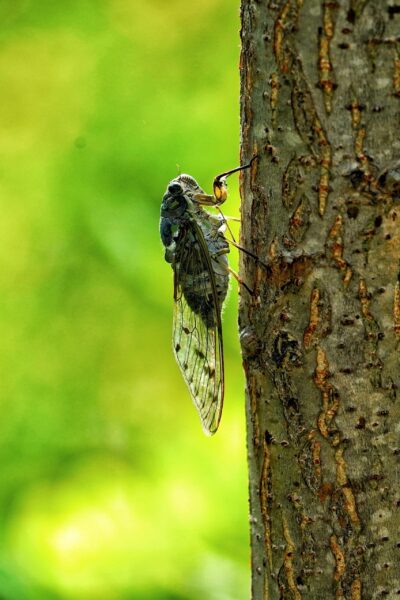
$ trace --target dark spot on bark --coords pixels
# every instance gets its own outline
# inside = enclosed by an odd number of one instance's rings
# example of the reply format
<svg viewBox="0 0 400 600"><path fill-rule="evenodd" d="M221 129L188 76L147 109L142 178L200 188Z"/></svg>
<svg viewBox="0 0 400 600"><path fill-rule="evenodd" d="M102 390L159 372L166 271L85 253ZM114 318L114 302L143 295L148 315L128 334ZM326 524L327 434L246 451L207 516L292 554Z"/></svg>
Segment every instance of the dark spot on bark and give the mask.
<svg viewBox="0 0 400 600"><path fill-rule="evenodd" d="M304 581L303 583L303 578L299 575L298 577L297 575L296 582L299 585L303 585Z"/></svg>
<svg viewBox="0 0 400 600"><path fill-rule="evenodd" d="M387 174L387 172L385 172L378 178L378 182L381 187L385 187L386 180Z"/></svg>
<svg viewBox="0 0 400 600"><path fill-rule="evenodd" d="M354 406L349 406L344 410L347 412L351 413L356 411L356 407Z"/></svg>
<svg viewBox="0 0 400 600"><path fill-rule="evenodd" d="M380 215L378 215L375 219L374 223L375 227L380 227L382 223L382 216Z"/></svg>
<svg viewBox="0 0 400 600"><path fill-rule="evenodd" d="M359 208L356 206L351 206L347 209L347 213L348 217L353 219L357 218L357 217L359 213Z"/></svg>
<svg viewBox="0 0 400 600"><path fill-rule="evenodd" d="M383 287L380 288L376 291L380 294L386 293L384 292L387 290Z"/></svg>
<svg viewBox="0 0 400 600"><path fill-rule="evenodd" d="M384 536L381 538L381 542L383 542L383 543L388 541L389 539L389 537L388 536Z"/></svg>
<svg viewBox="0 0 400 600"><path fill-rule="evenodd" d="M284 330L275 337L273 343L272 354L272 358L278 367L282 367L284 363L289 363L294 366L298 366L300 364L301 354L299 343Z"/></svg>
<svg viewBox="0 0 400 600"><path fill-rule="evenodd" d="M383 409L376 412L378 413L375 413L379 416L388 416L389 414L389 410Z"/></svg>
<svg viewBox="0 0 400 600"><path fill-rule="evenodd" d="M330 437L335 437L339 432L340 431L336 428L334 428L329 430L328 435Z"/></svg>
<svg viewBox="0 0 400 600"><path fill-rule="evenodd" d="M354 325L354 319L348 316L346 316L341 319L341 324L345 326L350 326Z"/></svg>
<svg viewBox="0 0 400 600"><path fill-rule="evenodd" d="M297 399L293 397L289 397L287 401L287 407L292 409L297 412L298 412L299 408Z"/></svg>
<svg viewBox="0 0 400 600"><path fill-rule="evenodd" d="M387 10L388 10L390 20L391 19L393 19L395 14L400 14L400 6L393 5L395 6L388 6Z"/></svg>
<svg viewBox="0 0 400 600"><path fill-rule="evenodd" d="M177 351L178 353L181 348L180 344L178 342L175 346L176 353Z"/></svg>
<svg viewBox="0 0 400 600"><path fill-rule="evenodd" d="M378 113L384 110L384 107L380 105L376 105L372 108L372 112L374 112Z"/></svg>
<svg viewBox="0 0 400 600"><path fill-rule="evenodd" d="M341 369L340 368L340 372L344 374L350 374L354 372L354 369L351 367L345 367Z"/></svg>
<svg viewBox="0 0 400 600"><path fill-rule="evenodd" d="M356 14L353 8L350 8L347 13L347 15L346 17L348 22L352 24L354 24L356 20Z"/></svg>
<svg viewBox="0 0 400 600"><path fill-rule="evenodd" d="M265 440L268 445L270 445L271 444L273 440L273 436L271 434L267 429L265 432Z"/></svg>
<svg viewBox="0 0 400 600"><path fill-rule="evenodd" d="M338 46L339 48L344 50L349 48L351 46L347 43L339 43Z"/></svg>
<svg viewBox="0 0 400 600"><path fill-rule="evenodd" d="M358 422L355 427L355 428L360 430L365 429L366 421L367 420L363 417L360 417Z"/></svg>
<svg viewBox="0 0 400 600"><path fill-rule="evenodd" d="M364 173L362 169L358 168L355 168L350 172L349 177L351 183L354 188L357 188L362 182L364 177Z"/></svg>
<svg viewBox="0 0 400 600"><path fill-rule="evenodd" d="M393 454L396 455L400 455L400 448L396 448L395 450L394 448Z"/></svg>
<svg viewBox="0 0 400 600"><path fill-rule="evenodd" d="M391 239L391 235L389 234L388 233L385 237L386 240L390 240Z"/></svg>
<svg viewBox="0 0 400 600"><path fill-rule="evenodd" d="M342 33L346 35L353 33L353 30L349 28L346 27L342 29Z"/></svg>

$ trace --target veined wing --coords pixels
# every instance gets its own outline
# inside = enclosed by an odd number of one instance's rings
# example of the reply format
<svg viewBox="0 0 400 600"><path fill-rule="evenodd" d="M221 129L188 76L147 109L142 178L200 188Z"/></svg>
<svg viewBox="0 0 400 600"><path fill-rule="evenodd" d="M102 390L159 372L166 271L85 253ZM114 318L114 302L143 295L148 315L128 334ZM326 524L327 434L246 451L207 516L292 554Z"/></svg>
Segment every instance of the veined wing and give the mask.
<svg viewBox="0 0 400 600"><path fill-rule="evenodd" d="M224 394L224 373L221 310L218 299L215 276L212 266L213 259L210 255L201 229L195 222L191 222L185 228L177 242L176 257L174 268L174 294L173 343L174 353L201 419L203 429L208 436L216 432L221 418Z"/></svg>

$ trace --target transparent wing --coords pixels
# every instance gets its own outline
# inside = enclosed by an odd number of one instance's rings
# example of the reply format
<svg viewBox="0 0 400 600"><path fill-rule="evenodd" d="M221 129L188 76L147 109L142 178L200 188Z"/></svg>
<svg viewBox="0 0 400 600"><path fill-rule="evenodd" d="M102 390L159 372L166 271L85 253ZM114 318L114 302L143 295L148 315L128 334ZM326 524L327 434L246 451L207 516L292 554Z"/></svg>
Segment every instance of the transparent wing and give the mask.
<svg viewBox="0 0 400 600"><path fill-rule="evenodd" d="M175 356L199 414L204 432L209 435L216 433L221 417L224 394L224 372L221 315L211 258L203 235L196 223L192 223L183 233L177 244L176 260L174 265L174 294L173 345Z"/></svg>

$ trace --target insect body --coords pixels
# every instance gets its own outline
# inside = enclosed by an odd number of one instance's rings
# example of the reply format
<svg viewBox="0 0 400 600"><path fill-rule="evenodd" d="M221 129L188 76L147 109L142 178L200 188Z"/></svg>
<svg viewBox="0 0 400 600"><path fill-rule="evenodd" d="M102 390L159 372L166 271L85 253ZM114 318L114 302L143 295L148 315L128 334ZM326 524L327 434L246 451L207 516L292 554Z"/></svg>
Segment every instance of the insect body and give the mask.
<svg viewBox="0 0 400 600"><path fill-rule="evenodd" d="M227 294L229 282L229 266L227 257L229 245L224 235L225 221L223 217L212 215L203 209L202 205L218 205L225 201L227 194L226 177L237 170L249 167L251 163L217 176L214 181L214 196L206 195L192 176L181 174L169 183L161 205L160 236L165 249L165 260L172 265L174 280L173 350L200 417L204 432L209 435L216 433L221 417L224 395L224 369L221 315L222 306Z"/></svg>

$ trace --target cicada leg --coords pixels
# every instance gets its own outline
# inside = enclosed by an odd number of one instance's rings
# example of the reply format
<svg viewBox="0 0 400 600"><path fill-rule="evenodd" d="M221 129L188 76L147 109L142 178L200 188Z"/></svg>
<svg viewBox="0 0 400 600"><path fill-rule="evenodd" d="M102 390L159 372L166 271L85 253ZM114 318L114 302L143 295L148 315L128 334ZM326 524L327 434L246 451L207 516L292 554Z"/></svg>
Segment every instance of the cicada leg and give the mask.
<svg viewBox="0 0 400 600"><path fill-rule="evenodd" d="M238 283L246 289L251 296L254 296L255 294L254 292L244 281L235 271L228 266L227 268L229 273L235 278Z"/></svg>
<svg viewBox="0 0 400 600"><path fill-rule="evenodd" d="M234 241L229 239L230 238L225 238L227 242L254 259L254 260L265 268L267 269L269 268L267 264L263 261L255 254L247 249L238 244Z"/></svg>

